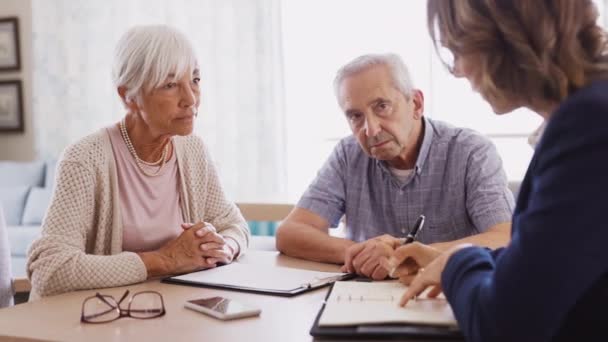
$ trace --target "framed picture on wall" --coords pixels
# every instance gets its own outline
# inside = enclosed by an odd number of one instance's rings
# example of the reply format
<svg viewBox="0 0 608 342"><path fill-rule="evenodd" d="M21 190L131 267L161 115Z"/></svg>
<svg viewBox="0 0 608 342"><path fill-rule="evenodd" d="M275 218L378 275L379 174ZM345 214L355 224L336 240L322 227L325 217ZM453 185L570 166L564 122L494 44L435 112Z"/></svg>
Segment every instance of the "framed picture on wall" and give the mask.
<svg viewBox="0 0 608 342"><path fill-rule="evenodd" d="M20 69L19 33L18 26L18 19L15 17L10 17L8 18L0 18L0 71L11 71Z"/></svg>
<svg viewBox="0 0 608 342"><path fill-rule="evenodd" d="M4 80L0 82L0 132L23 132L24 130L23 110L22 89L22 84L20 80Z"/></svg>

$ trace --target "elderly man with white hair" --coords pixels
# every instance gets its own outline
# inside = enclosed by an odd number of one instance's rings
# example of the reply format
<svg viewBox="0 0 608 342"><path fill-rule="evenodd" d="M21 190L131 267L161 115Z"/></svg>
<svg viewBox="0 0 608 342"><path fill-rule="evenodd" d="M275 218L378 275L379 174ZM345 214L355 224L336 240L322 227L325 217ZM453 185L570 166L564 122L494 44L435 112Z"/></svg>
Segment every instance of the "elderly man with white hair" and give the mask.
<svg viewBox="0 0 608 342"><path fill-rule="evenodd" d="M343 270L378 279L387 278L388 272L381 264L412 230L420 215L425 215L426 223L418 233L416 240L440 248L447 248L457 243L468 242L494 248L505 245L509 240L512 212L514 205L513 197L507 187L507 179L495 147L488 139L469 129L457 128L424 116L424 98L422 92L413 87L407 68L399 56L392 54L360 56L340 69L334 82L336 96L354 135L341 140L295 208L282 223L277 232L277 249L288 255L318 261L344 264ZM336 227L345 215L346 239L328 235L328 227Z"/></svg>
<svg viewBox="0 0 608 342"><path fill-rule="evenodd" d="M32 283L31 299L74 290L120 286L144 281L149 278L199 270L231 262L246 251L250 234L246 223L236 206L225 198L214 167L202 140L192 134L200 98L198 63L191 42L180 32L168 26L137 26L128 31L118 43L113 70L114 84L127 112L122 120L82 139L65 150L58 164L56 186L49 209L44 220L42 234L29 250L28 273Z"/></svg>

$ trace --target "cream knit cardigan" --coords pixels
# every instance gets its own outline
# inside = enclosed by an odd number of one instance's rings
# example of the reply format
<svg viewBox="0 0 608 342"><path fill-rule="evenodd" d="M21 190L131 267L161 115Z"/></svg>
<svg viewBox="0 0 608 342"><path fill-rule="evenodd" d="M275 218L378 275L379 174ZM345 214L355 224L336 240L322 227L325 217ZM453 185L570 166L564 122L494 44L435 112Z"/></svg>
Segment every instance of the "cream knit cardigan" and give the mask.
<svg viewBox="0 0 608 342"><path fill-rule="evenodd" d="M75 290L120 286L145 281L147 277L147 269L138 254L122 251L122 226L116 168L110 140L105 128L66 148L57 167L56 183L50 206L43 221L41 237L32 244L28 252L28 275L32 284L30 300ZM193 135L185 137L174 136L173 142L179 169L181 188L180 201L186 221L194 223L204 221L213 224L221 235L233 238L238 243L241 255L247 250L250 234L248 227L238 208L226 199L220 184L213 164L201 139Z"/></svg>

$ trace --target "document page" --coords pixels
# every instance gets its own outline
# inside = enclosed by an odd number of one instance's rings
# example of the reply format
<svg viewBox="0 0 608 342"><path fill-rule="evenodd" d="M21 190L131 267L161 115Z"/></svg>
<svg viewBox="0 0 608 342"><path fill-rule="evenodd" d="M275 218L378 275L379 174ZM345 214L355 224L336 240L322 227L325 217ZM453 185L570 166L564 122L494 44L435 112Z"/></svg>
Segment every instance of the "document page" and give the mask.
<svg viewBox="0 0 608 342"><path fill-rule="evenodd" d="M346 282L340 281L335 283L318 324L320 326L349 326L367 324L403 323L445 326L458 326L446 298L428 299L425 295L411 301L404 307L399 307L399 302L407 287L396 281L368 282Z"/></svg>
<svg viewBox="0 0 608 342"><path fill-rule="evenodd" d="M212 285L224 285L264 290L269 290L290 291L302 287L314 286L329 281L336 280L346 273L321 272L274 266L264 266L249 264L232 263L224 266L173 277L170 279L182 280L196 283Z"/></svg>

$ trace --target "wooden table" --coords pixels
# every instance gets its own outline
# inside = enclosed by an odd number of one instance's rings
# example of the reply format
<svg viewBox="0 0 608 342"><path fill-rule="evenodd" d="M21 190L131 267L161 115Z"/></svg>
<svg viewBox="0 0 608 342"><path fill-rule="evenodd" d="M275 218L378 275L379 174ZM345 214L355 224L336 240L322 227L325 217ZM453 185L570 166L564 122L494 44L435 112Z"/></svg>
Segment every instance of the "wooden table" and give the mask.
<svg viewBox="0 0 608 342"><path fill-rule="evenodd" d="M0 340L26 341L32 339L72 341L138 341L143 340L204 341L312 341L308 332L326 295L327 287L290 298L161 283L157 280L144 283L109 289L79 291L50 297L0 310ZM167 312L163 317L147 320L124 318L106 324L84 324L80 322L81 307L83 299L98 292L119 298L127 288L131 293L144 290L155 290L163 295ZM261 316L230 321L221 321L185 308L184 304L186 300L210 296L224 296L257 306L263 310ZM312 262L288 257L275 252L250 250L239 262L247 264L261 264L324 271L339 271L339 266Z"/></svg>

